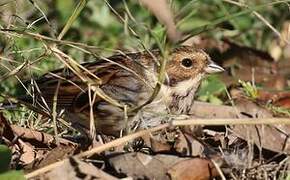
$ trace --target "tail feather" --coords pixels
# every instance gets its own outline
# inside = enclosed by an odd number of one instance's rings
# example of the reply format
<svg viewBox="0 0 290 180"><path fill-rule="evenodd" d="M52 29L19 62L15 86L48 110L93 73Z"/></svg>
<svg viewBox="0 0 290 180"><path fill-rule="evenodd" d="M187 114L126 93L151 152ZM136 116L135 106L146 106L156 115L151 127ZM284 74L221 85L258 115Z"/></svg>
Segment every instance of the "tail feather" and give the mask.
<svg viewBox="0 0 290 180"><path fill-rule="evenodd" d="M41 107L33 104L33 99L27 96L19 97L15 97L7 95L0 94L2 95L0 95L4 100L4 101L0 103L0 110L6 110L15 109L20 106L23 105L32 110L36 112L46 116L49 117L51 116L50 112L49 112L43 108L39 108Z"/></svg>

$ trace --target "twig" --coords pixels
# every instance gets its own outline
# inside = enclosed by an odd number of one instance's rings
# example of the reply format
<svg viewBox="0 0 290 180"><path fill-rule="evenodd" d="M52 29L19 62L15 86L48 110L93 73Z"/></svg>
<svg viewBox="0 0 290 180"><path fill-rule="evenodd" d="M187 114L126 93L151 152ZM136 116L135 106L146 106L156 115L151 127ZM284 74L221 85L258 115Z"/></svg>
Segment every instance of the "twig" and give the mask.
<svg viewBox="0 0 290 180"><path fill-rule="evenodd" d="M209 119L193 118L195 119L181 120L173 120L170 125L177 126L197 125L262 125L285 124L289 125L290 123L290 118L239 118L241 119L233 118L215 118Z"/></svg>
<svg viewBox="0 0 290 180"><path fill-rule="evenodd" d="M53 124L54 132L56 139L56 144L59 145L58 133L57 120L57 104L58 94L61 82L61 80L58 80L57 85L53 98L52 116Z"/></svg>
<svg viewBox="0 0 290 180"><path fill-rule="evenodd" d="M226 179L220 167L217 162L215 162L212 158L211 161L215 167L219 174L222 180L226 180Z"/></svg>
<svg viewBox="0 0 290 180"><path fill-rule="evenodd" d="M90 112L90 135L92 139L94 139L96 134L95 122L97 122L94 119L94 109L93 109L97 95L97 94L95 91L92 96L92 90L91 86L92 86L89 82L88 87L89 102Z"/></svg>

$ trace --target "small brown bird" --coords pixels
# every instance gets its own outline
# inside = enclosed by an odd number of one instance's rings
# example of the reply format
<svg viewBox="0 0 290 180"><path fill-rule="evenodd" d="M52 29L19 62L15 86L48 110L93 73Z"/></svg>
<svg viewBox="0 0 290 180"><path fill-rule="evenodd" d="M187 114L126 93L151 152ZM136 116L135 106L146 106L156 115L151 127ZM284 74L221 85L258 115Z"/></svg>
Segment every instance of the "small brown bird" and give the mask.
<svg viewBox="0 0 290 180"><path fill-rule="evenodd" d="M46 100L47 104L51 105L57 88L59 84L58 90L57 105L58 109L65 109L68 119L83 124L88 124L90 117L90 107L92 107L96 130L106 134L115 134L126 127L131 127L137 123L140 127L148 126L154 126L160 124L166 115L171 114L177 115L182 114L188 114L193 104L195 93L203 77L207 74L221 72L223 68L214 63L204 51L188 46L182 46L174 49L169 55L167 64L165 68L166 74L165 80L161 85L159 92L153 101L146 105L142 106L151 97L158 80L159 65L161 57L160 52L155 50L151 51L153 53L143 52L115 55L105 59L101 59L94 62L81 64L101 80L101 84L97 86L108 96L121 104L126 104L129 110L131 108L142 107L136 112L132 112L128 111L127 118L122 108L113 105L97 95L92 106L89 105L89 96L87 84L72 72L68 69L60 69L47 74L40 78L37 82L41 92L41 96ZM123 119L128 119L127 124ZM88 75L88 71L83 73Z"/></svg>

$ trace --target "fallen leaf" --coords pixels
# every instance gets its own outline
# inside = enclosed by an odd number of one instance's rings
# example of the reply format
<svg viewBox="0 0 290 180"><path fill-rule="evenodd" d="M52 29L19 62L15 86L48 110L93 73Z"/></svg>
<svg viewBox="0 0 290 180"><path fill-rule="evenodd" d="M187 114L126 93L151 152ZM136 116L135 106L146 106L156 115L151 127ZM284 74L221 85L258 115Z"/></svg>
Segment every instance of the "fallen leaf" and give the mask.
<svg viewBox="0 0 290 180"><path fill-rule="evenodd" d="M43 175L42 175L44 179L50 180L59 179L65 180L69 180L74 179L72 180L85 179L103 179L110 180L114 180L118 179L108 174L89 163L80 160L76 158L71 158L66 160L65 161L61 168L56 168L49 172Z"/></svg>
<svg viewBox="0 0 290 180"><path fill-rule="evenodd" d="M199 158L196 158L192 159L186 160L179 162L169 169L168 172L172 180L206 180L210 179L219 175L217 171L211 161L207 159Z"/></svg>
<svg viewBox="0 0 290 180"><path fill-rule="evenodd" d="M198 141L191 136L185 134L179 131L178 136L176 140L174 145L174 149L182 155L185 156L193 156L191 157L197 156L201 156L204 149L204 146Z"/></svg>
<svg viewBox="0 0 290 180"><path fill-rule="evenodd" d="M290 125L235 125L231 127L235 135L247 141L252 141L259 147L278 152L290 153L290 144L289 139ZM273 117L272 113L264 108L260 107L255 103L245 99L240 99L236 103L237 108L247 116L255 118L262 118Z"/></svg>
<svg viewBox="0 0 290 180"><path fill-rule="evenodd" d="M135 179L165 179L163 180L169 179L168 175L166 173L169 168L179 161L184 160L189 158L181 158L176 156L170 155L156 155L154 156L141 153L137 152L139 153L128 153L116 156L109 159L110 164L111 164L118 173L126 174L126 175L134 178Z"/></svg>
<svg viewBox="0 0 290 180"><path fill-rule="evenodd" d="M170 151L171 147L171 145L170 145L166 142L161 141L153 137L150 137L150 144L153 152L163 152Z"/></svg>

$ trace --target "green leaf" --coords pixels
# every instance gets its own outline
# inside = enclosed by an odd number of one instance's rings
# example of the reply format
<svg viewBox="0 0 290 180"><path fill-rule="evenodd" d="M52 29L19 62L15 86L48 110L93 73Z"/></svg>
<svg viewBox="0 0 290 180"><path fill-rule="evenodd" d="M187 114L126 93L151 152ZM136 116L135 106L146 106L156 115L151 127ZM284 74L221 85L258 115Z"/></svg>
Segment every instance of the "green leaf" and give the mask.
<svg viewBox="0 0 290 180"><path fill-rule="evenodd" d="M197 95L200 96L202 96L212 94L218 94L224 91L225 87L225 84L216 76L209 76L208 78L203 81L202 82Z"/></svg>
<svg viewBox="0 0 290 180"><path fill-rule="evenodd" d="M6 146L4 145L0 145L0 173L8 170L9 168L10 163L12 154L11 150ZM0 179L2 179L1 177Z"/></svg>
<svg viewBox="0 0 290 180"><path fill-rule="evenodd" d="M247 82L240 80L239 81L239 82L242 86L243 87L243 91L245 92L247 96L253 99L256 99L258 96L258 91L256 86L254 86L256 85L249 82Z"/></svg>
<svg viewBox="0 0 290 180"><path fill-rule="evenodd" d="M224 92L224 91L226 88L225 84L221 81L219 79L217 76L209 76L207 79L203 80L199 89L197 93L198 99L199 100L203 101L207 101L216 104L222 104L222 102L217 96Z"/></svg>
<svg viewBox="0 0 290 180"><path fill-rule="evenodd" d="M3 180L25 180L26 178L25 179L24 174L22 171L18 171L12 170L14 171L8 171L4 173L1 173L0 175L0 179Z"/></svg>
<svg viewBox="0 0 290 180"><path fill-rule="evenodd" d="M217 97L213 95L210 95L209 98L209 102L213 104L219 105L223 104L223 101L221 100Z"/></svg>

